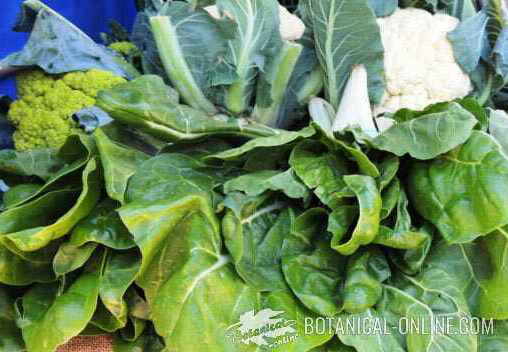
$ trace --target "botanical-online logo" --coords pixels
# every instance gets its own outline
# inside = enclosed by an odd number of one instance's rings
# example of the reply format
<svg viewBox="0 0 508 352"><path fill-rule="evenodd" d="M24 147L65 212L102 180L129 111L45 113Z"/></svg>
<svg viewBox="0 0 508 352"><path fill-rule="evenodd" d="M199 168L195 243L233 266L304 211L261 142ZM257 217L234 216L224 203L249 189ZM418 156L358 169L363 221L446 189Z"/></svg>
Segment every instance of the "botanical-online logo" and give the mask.
<svg viewBox="0 0 508 352"><path fill-rule="evenodd" d="M226 335L232 343L253 344L269 348L274 348L280 345L292 342L298 337L295 327L296 322L293 320L287 320L281 317L285 312L283 311L274 311L270 309L264 309L256 313L254 309L241 315L238 323L234 324L227 328Z"/></svg>

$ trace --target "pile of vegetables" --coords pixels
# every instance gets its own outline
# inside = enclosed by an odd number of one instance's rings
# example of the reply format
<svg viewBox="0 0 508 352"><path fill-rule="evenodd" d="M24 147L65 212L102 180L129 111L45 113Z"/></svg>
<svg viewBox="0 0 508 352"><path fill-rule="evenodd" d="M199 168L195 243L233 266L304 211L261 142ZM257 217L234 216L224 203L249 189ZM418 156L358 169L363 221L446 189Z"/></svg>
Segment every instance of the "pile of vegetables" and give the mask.
<svg viewBox="0 0 508 352"><path fill-rule="evenodd" d="M19 100L0 99L0 144L11 148L9 137L14 130L14 149L0 149L0 351L52 352L75 336L114 334L114 351L179 351L412 352L432 351L489 352L508 350L508 119L508 17L503 1L385 0L300 0L293 14L274 0L161 1L137 0L138 16L131 34L114 24L112 32L103 36L105 46L97 43L38 0L25 0L15 30L31 32L25 48L0 61L0 72L16 73L19 83ZM269 309L291 323L296 338L282 345L259 331L247 331L244 340L231 341L226 334L247 312ZM332 326L338 321L384 321L391 331L353 334L336 329L308 332L304 322L324 316ZM421 333L397 329L400 319L432 321L445 318L451 322L449 330ZM460 330L461 319L493 319L494 330L487 334Z"/></svg>

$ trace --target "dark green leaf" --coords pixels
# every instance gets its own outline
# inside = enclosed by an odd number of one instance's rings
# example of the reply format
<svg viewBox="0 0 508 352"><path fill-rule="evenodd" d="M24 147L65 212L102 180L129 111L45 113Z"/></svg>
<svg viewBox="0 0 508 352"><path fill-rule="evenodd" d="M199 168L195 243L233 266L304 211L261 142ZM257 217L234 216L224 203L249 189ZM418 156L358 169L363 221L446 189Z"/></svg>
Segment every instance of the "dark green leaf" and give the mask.
<svg viewBox="0 0 508 352"><path fill-rule="evenodd" d="M82 180L83 184L83 189L76 202L69 210L54 222L49 224L41 224L30 223L23 226L25 228L19 228L12 230L2 230L3 234L0 238L1 242L12 250L29 251L34 251L42 248L46 246L52 241L64 236L75 226L78 221L87 216L96 204L100 196L100 183L96 160L91 160L83 172ZM0 216L5 216L12 213L3 213ZM20 208L13 208L13 212ZM28 219L23 219L26 224ZM39 211L44 210L40 206Z"/></svg>
<svg viewBox="0 0 508 352"><path fill-rule="evenodd" d="M222 221L222 230L226 246L233 260L237 272L248 285L260 291L268 291L283 290L287 288L281 268L281 255L282 245L289 229L293 226L294 216L292 209L282 202L261 197L242 199L243 203L236 209L228 211ZM224 202L227 207L229 202Z"/></svg>
<svg viewBox="0 0 508 352"><path fill-rule="evenodd" d="M318 207L309 210L297 217L291 232L285 237L282 252L282 268L287 282L294 293L307 308L316 313L323 316L334 316L341 310L340 285L344 278L343 271L345 264L344 258L330 248L329 241L323 235L326 231L326 212Z"/></svg>
<svg viewBox="0 0 508 352"><path fill-rule="evenodd" d="M381 297L383 291L382 282L389 278L391 274L389 265L382 253L374 247L368 250L358 252L349 258L346 273L347 276L345 281L343 297L344 300L343 305L344 310L349 313L355 314L364 312L375 305Z"/></svg>
<svg viewBox="0 0 508 352"><path fill-rule="evenodd" d="M332 209L343 202L345 197L351 197L353 194L344 181L342 177L350 172L348 162L336 154L331 152L320 142L309 140L301 141L293 150L289 162L296 174L309 188L313 189L315 193L321 201Z"/></svg>
<svg viewBox="0 0 508 352"><path fill-rule="evenodd" d="M373 146L378 149L388 151L400 156L408 153L414 158L424 160L432 159L439 155L449 151L466 141L469 137L477 121L473 115L456 103L451 103L445 111L427 114L404 122L397 123L382 133L372 141Z"/></svg>
<svg viewBox="0 0 508 352"><path fill-rule="evenodd" d="M15 254L0 244L0 282L8 285L19 286L28 285L37 282L49 282L54 281L55 277L52 268L51 263L42 261L43 262L37 262L29 261Z"/></svg>
<svg viewBox="0 0 508 352"><path fill-rule="evenodd" d="M504 195L508 193L508 161L499 144L490 136L482 132L474 131L470 139L455 151L440 158L427 163L419 162L414 164L411 168L408 180L410 185L407 189L412 204L421 215L435 225L448 242L453 243L467 242L477 237L491 232L498 227L508 223L508 208Z"/></svg>
<svg viewBox="0 0 508 352"><path fill-rule="evenodd" d="M127 83L118 85L111 89L101 91L97 98L97 105L108 113L111 117L120 122L138 129L153 136L168 142L173 142L193 140L216 135L234 135L252 137L275 135L280 132L266 126L243 119L220 114L211 116L205 112L193 108L187 105L179 105L173 90L165 85L160 77L153 75L145 75Z"/></svg>
<svg viewBox="0 0 508 352"><path fill-rule="evenodd" d="M72 231L69 241L69 246L80 247L90 242L98 243L110 248L118 250L123 250L133 248L135 244L130 233L122 222L116 211L118 204L114 201L108 199L98 204L87 217L80 221Z"/></svg>
<svg viewBox="0 0 508 352"><path fill-rule="evenodd" d="M25 350L25 345L21 335L21 331L16 324L16 317L14 307L14 299L9 294L9 288L6 286L0 285L0 350L3 352L20 352Z"/></svg>
<svg viewBox="0 0 508 352"><path fill-rule="evenodd" d="M224 184L224 191L226 194L231 192L238 191L244 192L247 196L257 196L269 190L282 192L290 198L307 198L309 195L309 189L297 179L293 171L290 169L284 172L274 171L268 170L255 172L243 175L228 181Z"/></svg>
<svg viewBox="0 0 508 352"><path fill-rule="evenodd" d="M356 175L350 175L343 178L346 184L355 194L359 203L359 218L351 237L347 242L332 247L340 253L344 255L351 255L361 246L371 243L375 238L379 231L380 213L382 204L381 196L373 178L368 176Z"/></svg>
<svg viewBox="0 0 508 352"><path fill-rule="evenodd" d="M231 149L211 156L211 158L216 158L225 160L229 160L239 158L247 153L260 148L280 147L304 138L309 138L315 134L315 130L311 127L308 127L296 132L290 131L278 131L274 136L256 138L248 142L237 148Z"/></svg>
<svg viewBox="0 0 508 352"><path fill-rule="evenodd" d="M110 198L118 201L123 204L129 178L134 175L140 164L149 158L148 155L134 149L129 149L112 142L103 131L99 129L94 134L101 160L102 165L104 169L104 174L106 190Z"/></svg>
<svg viewBox="0 0 508 352"><path fill-rule="evenodd" d="M28 351L35 352L55 352L57 347L65 343L71 338L78 335L86 326L92 317L97 305L100 277L100 271L96 271L82 274L65 292L58 294L58 286L54 284L48 285L40 284L32 287L24 296L21 303L23 310L19 322Z"/></svg>
<svg viewBox="0 0 508 352"><path fill-rule="evenodd" d="M175 196L193 193L205 193L213 198L217 197L211 191L225 180L221 174L224 170L214 168L205 164L198 160L186 155L180 154L162 154L148 160L140 165L136 174L134 174L130 180L126 195L127 202L139 201L152 202L163 199L168 199Z"/></svg>

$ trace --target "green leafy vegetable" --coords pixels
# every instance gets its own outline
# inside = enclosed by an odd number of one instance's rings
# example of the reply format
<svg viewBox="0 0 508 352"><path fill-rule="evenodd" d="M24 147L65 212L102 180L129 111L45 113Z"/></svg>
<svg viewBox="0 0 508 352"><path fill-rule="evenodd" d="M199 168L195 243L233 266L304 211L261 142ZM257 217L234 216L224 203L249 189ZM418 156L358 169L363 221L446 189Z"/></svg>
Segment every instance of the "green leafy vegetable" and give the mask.
<svg viewBox="0 0 508 352"><path fill-rule="evenodd" d="M2 63L3 65L18 66L38 66L48 73L62 73L74 71L88 70L94 68L112 72L121 76L130 77L136 75L134 68L112 51L96 43L77 27L40 1L36 0L27 0L23 2L23 11L15 26L16 31L30 32L30 37L24 48L19 52L10 55Z"/></svg>
<svg viewBox="0 0 508 352"><path fill-rule="evenodd" d="M375 183L374 179L368 176L355 175L344 176L344 182L355 194L358 199L360 211L359 219L353 232L350 239L345 243L333 247L339 252L344 255L349 255L355 252L360 246L369 244L376 238L379 228L381 205L381 197Z"/></svg>
<svg viewBox="0 0 508 352"><path fill-rule="evenodd" d="M375 148L391 152L399 156L409 153L413 158L424 160L432 159L439 155L449 151L466 141L469 137L477 121L474 116L458 104L452 103L447 109L442 112L427 114L404 122L398 123L393 126L374 139L373 138L372 143Z"/></svg>
<svg viewBox="0 0 508 352"><path fill-rule="evenodd" d="M357 1L353 0L333 0L329 1L315 0L304 0L303 5L311 18L317 53L326 75L325 82L325 91L327 99L336 110L339 105L341 94L354 64L366 64L373 69L382 62L384 52L378 26L368 0ZM369 77L371 85L380 79L375 74ZM377 97L372 101L377 101L380 97L378 92L372 92L372 96Z"/></svg>
<svg viewBox="0 0 508 352"><path fill-rule="evenodd" d="M225 41L222 35L220 28L205 11L193 11L192 7L182 2L172 2L163 8L162 13L150 18L152 30L162 62L168 76L173 84L182 96L186 103L195 108L210 114L216 113L217 109L205 94L206 89L210 88L211 81L208 77L218 65L220 57L225 53ZM203 50L206 45L207 50Z"/></svg>
<svg viewBox="0 0 508 352"><path fill-rule="evenodd" d="M314 208L307 211L295 219L293 229L285 239L282 249L282 268L288 284L296 295L306 307L318 314L325 316L335 316L341 309L340 285L343 280L343 270L345 266L345 260L329 247L329 241L324 236L326 224L326 212L318 208Z"/></svg>
<svg viewBox="0 0 508 352"><path fill-rule="evenodd" d="M26 293L22 300L22 314L19 319L23 337L29 351L40 352L56 351L56 348L81 332L91 318L96 307L99 290L100 274L98 270L81 275L64 293L58 295L58 285L52 284L35 286Z"/></svg>
<svg viewBox="0 0 508 352"><path fill-rule="evenodd" d="M436 226L448 242L453 243L467 242L477 237L491 232L495 229L508 223L508 208L503 196L508 189L508 180L505 176L508 172L508 161L499 144L491 137L483 132L473 131L469 140L454 151L428 163L415 163L412 167L408 178L409 184L408 192L413 205L420 214Z"/></svg>
<svg viewBox="0 0 508 352"><path fill-rule="evenodd" d="M244 112L247 108L255 90L256 67L263 70L267 52L276 53L280 44L278 2L273 0L247 0L240 2L232 0L218 0L217 5L220 10L229 13L235 23L233 39L228 40L227 50L225 58L226 62L234 67L236 74L236 78L226 89L224 104L231 113L238 114Z"/></svg>
<svg viewBox="0 0 508 352"><path fill-rule="evenodd" d="M171 142L200 139L210 135L234 135L255 137L260 136L270 136L278 133L269 127L251 122L244 119L238 119L224 115L218 115L210 116L206 113L186 105L178 105L176 93L166 86L161 78L153 75L147 75L111 89L100 92L97 98L97 105L108 113L117 121L130 125L165 141Z"/></svg>

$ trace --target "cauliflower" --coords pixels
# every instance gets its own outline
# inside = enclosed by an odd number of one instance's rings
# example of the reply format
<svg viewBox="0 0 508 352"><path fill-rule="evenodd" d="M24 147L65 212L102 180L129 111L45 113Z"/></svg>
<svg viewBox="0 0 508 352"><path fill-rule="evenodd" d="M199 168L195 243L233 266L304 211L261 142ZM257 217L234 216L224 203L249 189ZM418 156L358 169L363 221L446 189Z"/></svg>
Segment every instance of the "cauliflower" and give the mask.
<svg viewBox="0 0 508 352"><path fill-rule="evenodd" d="M447 33L453 30L458 25L459 20L448 15L440 14L433 15L424 10L412 8L396 10L391 16L378 19L385 55L384 61L386 80L386 88L381 103L373 109L376 116L386 112L394 112L403 108L422 110L428 105L464 97L473 89L469 76L463 72L455 60L452 47L447 38Z"/></svg>
<svg viewBox="0 0 508 352"><path fill-rule="evenodd" d="M110 88L118 84L126 82L124 78L115 75L109 72L93 69L86 72L73 72L58 76L50 76L39 70L25 71L17 76L17 82L19 99L11 104L8 114L8 118L16 128L13 137L16 149L23 150L52 147L57 148L63 145L68 136L79 131L77 125L72 118L73 114L82 109L94 105L96 95L100 90Z"/></svg>
<svg viewBox="0 0 508 352"><path fill-rule="evenodd" d="M279 10L280 24L279 28L282 39L287 40L296 40L300 39L303 35L305 31L305 25L301 19L297 16L292 14L283 6L279 5ZM221 15L217 6L215 5L204 7L204 9L215 19L220 19ZM225 12L226 16L234 20L231 14Z"/></svg>

